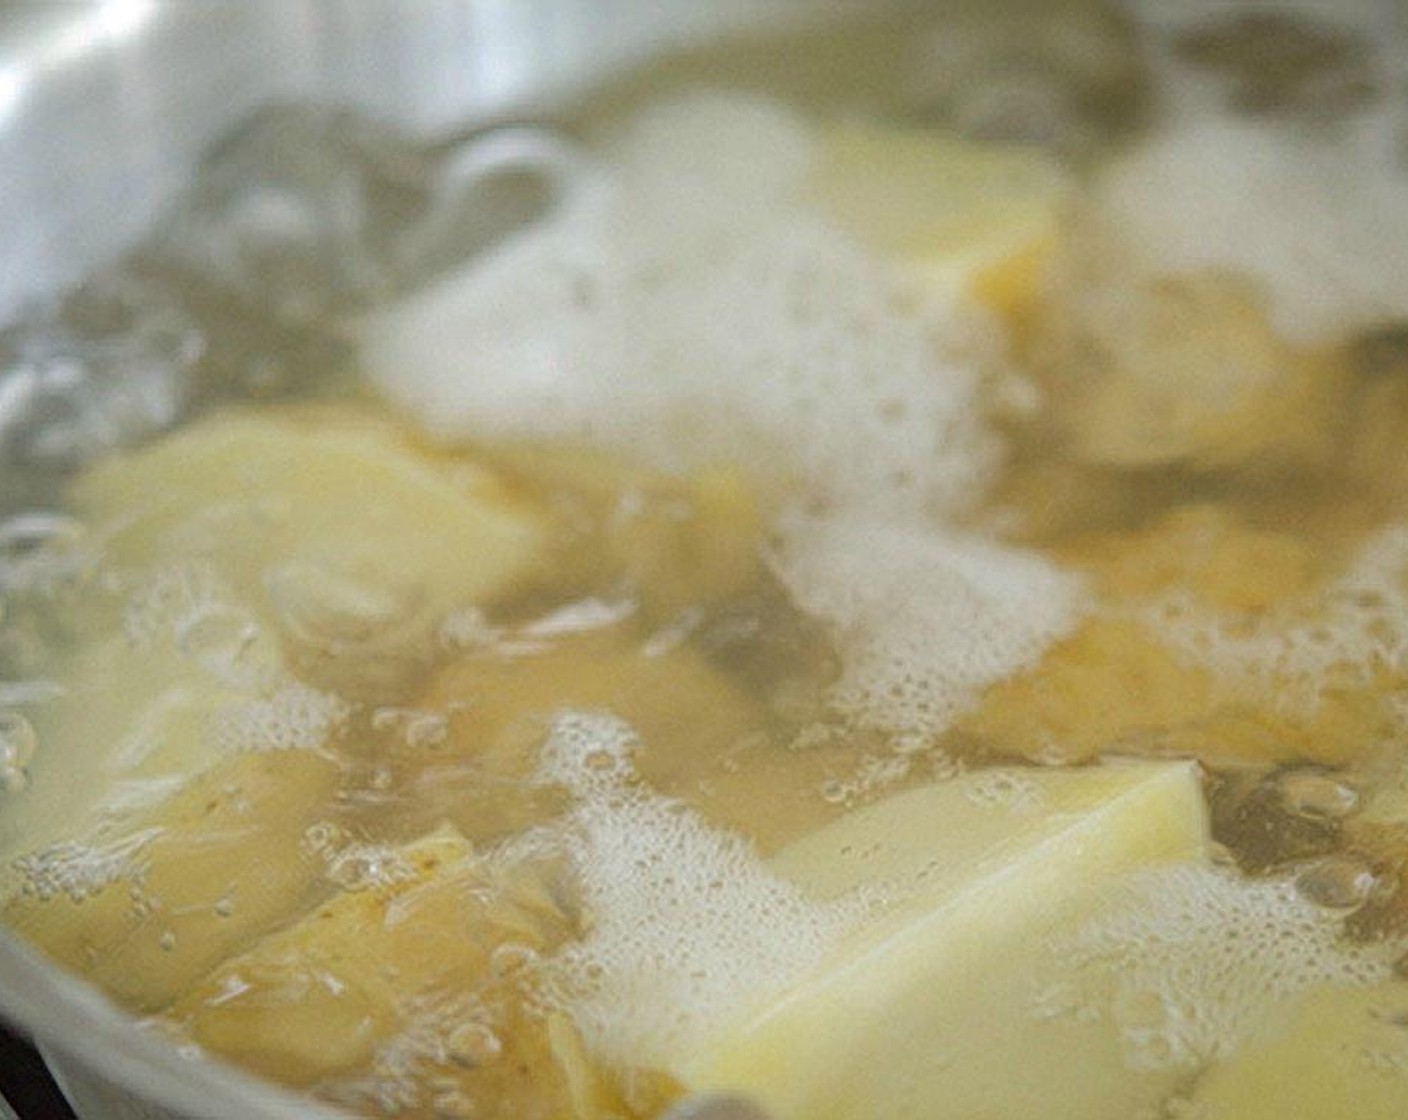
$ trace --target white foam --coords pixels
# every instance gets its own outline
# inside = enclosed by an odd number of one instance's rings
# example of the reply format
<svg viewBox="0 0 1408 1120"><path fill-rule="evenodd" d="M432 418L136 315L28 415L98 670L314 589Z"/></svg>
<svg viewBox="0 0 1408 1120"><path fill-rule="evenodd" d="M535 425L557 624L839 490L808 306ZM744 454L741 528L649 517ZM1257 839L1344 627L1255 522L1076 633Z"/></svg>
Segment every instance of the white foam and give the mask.
<svg viewBox="0 0 1408 1120"><path fill-rule="evenodd" d="M893 265L870 255L807 210L800 188L813 160L813 129L777 106L713 94L659 107L638 120L606 150L612 165L563 213L439 286L364 325L364 358L381 388L441 436L571 438L606 445L673 471L721 461L746 463L763 481L782 482L794 508L825 510L837 519L788 536L777 566L801 607L832 623L847 645L847 673L834 699L862 723L903 732L941 730L978 689L1028 663L1071 621L1072 583L1030 556L917 528L923 518L947 518L979 497L999 457L999 442L986 424L975 365L955 356L982 349L981 330L954 307L915 298Z"/></svg>
<svg viewBox="0 0 1408 1120"><path fill-rule="evenodd" d="M609 715L570 712L558 718L544 748L541 780L566 786L576 800L570 819L572 852L592 922L589 934L548 962L550 995L567 1007L589 1045L602 1056L625 1067L669 1068L671 1058L691 1051L810 970L863 913L859 905L812 903L795 887L771 875L744 839L714 828L680 804L637 785L631 755L637 740L629 727Z"/></svg>
<svg viewBox="0 0 1408 1120"><path fill-rule="evenodd" d="M224 579L209 565L199 562L180 562L159 567L136 584L124 605L122 624L124 637L138 654L168 649L200 666L215 682L243 691L259 691L271 686L280 671L280 656L271 636L249 608L240 602Z"/></svg>
<svg viewBox="0 0 1408 1120"><path fill-rule="evenodd" d="M1340 920L1308 904L1289 880L1249 881L1199 865L1148 871L1134 878L1110 914L1088 925L1061 947L1063 956L1105 995L1085 1013L1111 1016L1121 1030L1127 1059L1135 1068L1195 1068L1206 1061L1225 1058L1246 1041L1280 1004L1318 985L1334 984L1368 986L1388 979L1406 946L1403 941L1353 945L1342 940Z"/></svg>
<svg viewBox="0 0 1408 1120"><path fill-rule="evenodd" d="M61 893L76 901L81 901L118 882L140 883L147 867L145 849L162 834L160 829L149 828L109 841L64 841L15 860L14 866L21 876L22 890L44 901Z"/></svg>
<svg viewBox="0 0 1408 1120"><path fill-rule="evenodd" d="M210 718L205 728L206 737L215 749L224 753L295 750L316 750L325 746L342 727L350 714L350 706L339 697L295 682L284 686L265 698L231 703L223 706Z"/></svg>
<svg viewBox="0 0 1408 1120"><path fill-rule="evenodd" d="M897 732L938 733L974 702L982 689L1035 662L1052 642L1070 632L1079 620L1084 600L1081 581L1035 554L917 522L857 513L823 519L797 518L787 527L773 565L802 609L832 625L843 657L843 675L830 694L833 706L862 726Z"/></svg>
<svg viewBox="0 0 1408 1120"><path fill-rule="evenodd" d="M158 568L135 586L124 605L122 624L124 636L136 650L148 650L160 643L176 640L177 636L211 611L223 607L231 598L231 589L211 566L198 563L173 563Z"/></svg>
<svg viewBox="0 0 1408 1120"><path fill-rule="evenodd" d="M1402 246L1408 243L1408 173L1403 164L1401 128L1312 133L1268 122L1195 118L1156 135L1125 159L1116 162L1091 195L1090 211L1097 226L1150 275L1213 269L1235 270L1254 278L1268 299L1274 327L1287 339L1303 343L1323 342L1354 330L1408 317L1408 287L1403 282Z"/></svg>
<svg viewBox="0 0 1408 1120"><path fill-rule="evenodd" d="M982 425L974 370L943 351L943 339L956 337L953 310L915 306L893 271L807 211L796 188L811 160L811 127L772 105L710 96L662 107L642 120L610 151L616 162L563 213L433 288L363 323L364 361L378 387L441 437L571 437L622 450L672 471L720 461L745 462L828 499L947 507L968 498L994 462L994 442Z"/></svg>
<svg viewBox="0 0 1408 1120"><path fill-rule="evenodd" d="M1313 709L1327 688L1349 684L1359 687L1373 686L1380 671L1400 673L1408 669L1408 525L1394 525L1375 534L1360 549L1350 566L1324 589L1255 620L1229 619L1177 597L1162 600L1144 614L1145 620L1163 640L1190 662L1211 667L1224 686L1255 696L1274 696L1286 706Z"/></svg>

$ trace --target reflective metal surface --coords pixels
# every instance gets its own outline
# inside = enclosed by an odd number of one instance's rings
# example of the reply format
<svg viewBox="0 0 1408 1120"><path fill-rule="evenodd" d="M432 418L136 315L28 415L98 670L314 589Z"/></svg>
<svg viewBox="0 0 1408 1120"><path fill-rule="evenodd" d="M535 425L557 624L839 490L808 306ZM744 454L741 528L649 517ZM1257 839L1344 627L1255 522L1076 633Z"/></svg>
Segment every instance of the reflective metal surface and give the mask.
<svg viewBox="0 0 1408 1120"><path fill-rule="evenodd" d="M733 29L811 20L867 6L790 0L718 0L697 4L616 0L7 0L0 5L0 325L32 301L59 292L136 241L186 182L198 157L211 141L262 105L289 100L346 105L428 138L453 137L502 120L525 120L624 67L675 45L694 44ZM333 1111L255 1081L235 1071L183 1057L82 984L43 965L33 953L0 932L0 1014L34 1036L84 1120L189 1116L244 1119L333 1116ZM449 169L455 174L482 171L468 165Z"/></svg>
<svg viewBox="0 0 1408 1120"><path fill-rule="evenodd" d="M185 180L200 150L234 122L268 101L296 98L356 106L423 135L446 133L505 117L529 115L619 68L676 44L697 42L733 28L792 21L862 6L790 0L714 0L699 4L643 2L636 0L36 0L7 0L0 8L0 315L3 323L26 298L61 287L133 241Z"/></svg>

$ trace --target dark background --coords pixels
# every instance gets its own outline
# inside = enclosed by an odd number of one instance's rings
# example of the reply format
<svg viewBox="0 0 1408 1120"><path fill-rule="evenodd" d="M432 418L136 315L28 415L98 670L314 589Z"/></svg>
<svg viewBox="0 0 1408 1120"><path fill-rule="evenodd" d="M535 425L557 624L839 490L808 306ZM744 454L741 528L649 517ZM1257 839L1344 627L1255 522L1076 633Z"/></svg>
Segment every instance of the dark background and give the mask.
<svg viewBox="0 0 1408 1120"><path fill-rule="evenodd" d="M73 1114L62 1098L38 1056L23 1040L11 1032L0 1021L0 1092L22 1120L72 1120Z"/></svg>

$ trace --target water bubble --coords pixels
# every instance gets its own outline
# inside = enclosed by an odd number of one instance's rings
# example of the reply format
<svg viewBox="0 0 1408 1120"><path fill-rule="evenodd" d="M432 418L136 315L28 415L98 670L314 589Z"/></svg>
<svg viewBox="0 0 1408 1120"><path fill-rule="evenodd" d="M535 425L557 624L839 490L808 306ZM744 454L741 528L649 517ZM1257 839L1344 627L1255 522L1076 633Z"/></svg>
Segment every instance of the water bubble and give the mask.
<svg viewBox="0 0 1408 1120"><path fill-rule="evenodd" d="M375 882L380 873L380 862L372 855L364 853L348 852L337 855L330 861L326 874L329 880L346 891L353 892L365 889Z"/></svg>
<svg viewBox="0 0 1408 1120"><path fill-rule="evenodd" d="M1365 904L1384 888L1378 876L1364 861L1352 855L1335 855L1318 861L1303 869L1296 878L1296 885L1301 895L1314 905L1331 910L1353 910Z"/></svg>
<svg viewBox="0 0 1408 1120"><path fill-rule="evenodd" d="M247 610L225 603L214 602L205 604L178 621L174 629L178 649L222 681L236 686L256 682L262 673L272 673L277 667L276 655L270 648L260 646L261 626Z"/></svg>
<svg viewBox="0 0 1408 1120"><path fill-rule="evenodd" d="M531 947L517 942L505 942L494 949L490 957L490 968L498 978L505 979L520 975L535 965L539 958L538 952Z"/></svg>
<svg viewBox="0 0 1408 1120"><path fill-rule="evenodd" d="M224 918L231 917L234 913L234 901L227 897L223 897L216 901L213 908L217 916Z"/></svg>
<svg viewBox="0 0 1408 1120"><path fill-rule="evenodd" d="M443 745L449 736L449 718L443 713L391 706L379 708L373 713L371 723L374 731L396 735L408 746L414 749L433 750Z"/></svg>
<svg viewBox="0 0 1408 1120"><path fill-rule="evenodd" d="M173 952L177 946L177 938L175 933L170 930L165 930L160 936L158 943L160 949L164 952Z"/></svg>
<svg viewBox="0 0 1408 1120"><path fill-rule="evenodd" d="M1338 820L1350 816L1359 808L1360 800L1358 792L1352 787L1325 774L1312 771L1299 771L1288 774L1281 779L1280 788L1282 803L1288 811L1299 816L1317 820Z"/></svg>
<svg viewBox="0 0 1408 1120"><path fill-rule="evenodd" d="M19 712L0 710L0 792L19 792L28 785L27 769L33 760L37 746L37 736L29 720Z"/></svg>
<svg viewBox="0 0 1408 1120"><path fill-rule="evenodd" d="M850 790L846 784L836 779L828 779L820 786L820 793L823 800L828 804L837 805L845 803L850 795Z"/></svg>
<svg viewBox="0 0 1408 1120"><path fill-rule="evenodd" d="M353 843L327 856L326 878L344 891L351 893L388 886L414 877L416 871L392 849L374 845Z"/></svg>
<svg viewBox="0 0 1408 1120"><path fill-rule="evenodd" d="M292 563L277 568L266 575L266 586L284 627L295 639L331 653L337 653L368 642L409 615L404 599L388 589L318 564Z"/></svg>
<svg viewBox="0 0 1408 1120"><path fill-rule="evenodd" d="M74 518L58 513L34 511L13 516L0 523L0 587L24 591L46 591L75 574L83 567L79 547L86 533L83 525Z"/></svg>
<svg viewBox="0 0 1408 1120"><path fill-rule="evenodd" d="M333 822L323 821L310 825L304 832L301 846L307 853L328 857L338 849L350 844L350 838L345 829Z"/></svg>
<svg viewBox="0 0 1408 1120"><path fill-rule="evenodd" d="M486 1024L475 1022L466 1022L454 1028L447 1039L447 1049L452 1059L459 1064L471 1067L481 1066L493 1061L502 1053L503 1045L498 1035Z"/></svg>
<svg viewBox="0 0 1408 1120"><path fill-rule="evenodd" d="M35 315L0 340L0 449L18 461L61 472L170 426L178 419L189 396L193 374L205 348L204 335L173 294L127 274L113 273L85 287L64 302Z"/></svg>
<svg viewBox="0 0 1408 1120"><path fill-rule="evenodd" d="M435 1117L445 1120L468 1120L476 1115L476 1107L472 1097L460 1089L438 1092L431 1101Z"/></svg>

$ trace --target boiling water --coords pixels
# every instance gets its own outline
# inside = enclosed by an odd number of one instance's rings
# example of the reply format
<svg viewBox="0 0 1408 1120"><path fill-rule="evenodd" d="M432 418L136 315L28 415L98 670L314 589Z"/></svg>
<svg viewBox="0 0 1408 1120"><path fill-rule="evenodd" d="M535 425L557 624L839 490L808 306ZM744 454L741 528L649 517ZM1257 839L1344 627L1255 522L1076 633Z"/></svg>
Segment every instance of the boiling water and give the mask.
<svg viewBox="0 0 1408 1120"><path fill-rule="evenodd" d="M1138 28L1119 14L1072 4L1040 7L1041 37L955 9L945 19L809 41L761 94L754 46L675 61L605 94L560 137L498 136L500 167L440 214L444 155L348 116L294 108L269 115L223 146L179 210L132 259L4 335L0 557L0 842L7 921L164 1029L332 1100L392 1115L652 1115L677 1093L671 1062L809 975L895 899L892 883L819 902L773 871L767 857L860 806L932 781L964 782L976 802L1033 810L1041 791L995 763L1048 768L1128 755L1200 759L1220 864L1140 873L1062 947L1084 989L1054 977L1032 1012L1115 1018L1131 1068L1173 1070L1167 1115L1198 1114L1197 1083L1309 990L1385 986L1407 952L1408 512L1404 507L1408 295L1399 258L1408 221L1408 102L1392 6L1204 18L1196 5L1158 6ZM915 145L949 154L922 190L896 178ZM863 178L832 178L839 152L873 152ZM359 948L358 920L387 932L389 949Z"/></svg>

